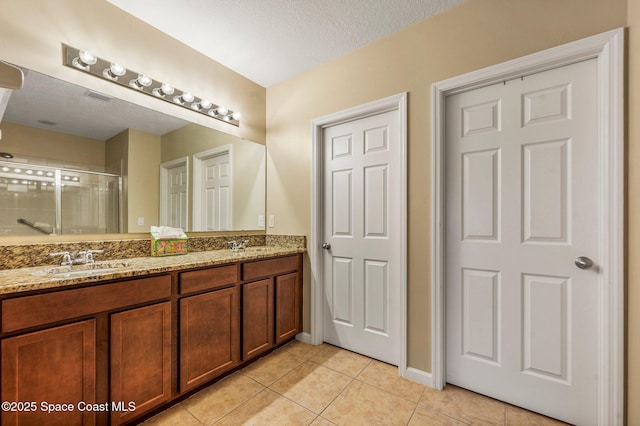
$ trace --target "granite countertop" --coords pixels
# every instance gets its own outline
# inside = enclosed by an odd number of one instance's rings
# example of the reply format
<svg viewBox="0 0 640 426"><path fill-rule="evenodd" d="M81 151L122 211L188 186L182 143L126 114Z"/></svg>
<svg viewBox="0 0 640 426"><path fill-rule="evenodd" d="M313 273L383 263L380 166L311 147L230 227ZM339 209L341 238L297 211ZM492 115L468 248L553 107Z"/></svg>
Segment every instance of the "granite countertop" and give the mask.
<svg viewBox="0 0 640 426"><path fill-rule="evenodd" d="M56 288L87 283L95 283L99 281L142 276L185 269L198 268L293 254L304 253L304 249L300 248L281 246L260 246L234 252L230 249L195 252L184 255L180 255L160 257L143 257L102 261L94 263L90 268L99 269L94 272L81 272L78 276L76 270L90 267L86 265L75 265L71 268L67 267L46 266L12 269L0 271L0 294L10 294L35 290ZM54 270L61 272L57 274L49 273ZM72 274L64 274L68 269Z"/></svg>

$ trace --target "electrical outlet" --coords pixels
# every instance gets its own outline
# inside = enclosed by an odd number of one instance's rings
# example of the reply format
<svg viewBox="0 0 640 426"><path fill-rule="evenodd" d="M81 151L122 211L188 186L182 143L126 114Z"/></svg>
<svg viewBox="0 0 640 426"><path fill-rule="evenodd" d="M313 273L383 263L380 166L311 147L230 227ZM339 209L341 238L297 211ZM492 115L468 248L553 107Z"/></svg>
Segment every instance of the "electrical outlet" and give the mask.
<svg viewBox="0 0 640 426"><path fill-rule="evenodd" d="M265 223L264 220L264 215L259 215L258 218L258 228L264 228Z"/></svg>
<svg viewBox="0 0 640 426"><path fill-rule="evenodd" d="M269 228L274 228L275 226L275 215L269 215L268 218L268 224Z"/></svg>
<svg viewBox="0 0 640 426"><path fill-rule="evenodd" d="M137 222L139 226L143 226L144 224L144 217L138 217L138 218Z"/></svg>

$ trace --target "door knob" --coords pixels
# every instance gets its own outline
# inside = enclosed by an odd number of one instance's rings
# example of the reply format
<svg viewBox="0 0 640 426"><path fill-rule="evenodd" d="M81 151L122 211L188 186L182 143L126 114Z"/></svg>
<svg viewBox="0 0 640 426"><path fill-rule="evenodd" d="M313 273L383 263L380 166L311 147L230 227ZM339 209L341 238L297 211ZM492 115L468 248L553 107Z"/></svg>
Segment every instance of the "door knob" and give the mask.
<svg viewBox="0 0 640 426"><path fill-rule="evenodd" d="M331 244L326 242L322 244L322 248L327 250L331 249Z"/></svg>
<svg viewBox="0 0 640 426"><path fill-rule="evenodd" d="M576 257L575 263L578 268L583 269L589 269L593 266L593 262L590 258L582 256L577 258Z"/></svg>

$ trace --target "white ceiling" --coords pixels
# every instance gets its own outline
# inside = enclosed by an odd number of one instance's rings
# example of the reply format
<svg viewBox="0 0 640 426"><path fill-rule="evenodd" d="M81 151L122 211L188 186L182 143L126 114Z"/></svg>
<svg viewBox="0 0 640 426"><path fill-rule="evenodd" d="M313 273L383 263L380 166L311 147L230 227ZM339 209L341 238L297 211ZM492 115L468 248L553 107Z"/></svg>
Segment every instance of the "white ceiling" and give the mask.
<svg viewBox="0 0 640 426"><path fill-rule="evenodd" d="M264 87L269 87L426 18L458 4L464 0L218 0L106 0L111 3Z"/></svg>

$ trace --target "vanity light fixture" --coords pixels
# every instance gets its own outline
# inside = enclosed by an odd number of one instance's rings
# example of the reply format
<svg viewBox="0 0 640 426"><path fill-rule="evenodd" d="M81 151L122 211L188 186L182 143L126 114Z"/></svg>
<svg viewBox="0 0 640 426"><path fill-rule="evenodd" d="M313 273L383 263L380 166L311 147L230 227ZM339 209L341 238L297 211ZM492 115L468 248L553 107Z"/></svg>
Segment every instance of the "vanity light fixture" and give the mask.
<svg viewBox="0 0 640 426"><path fill-rule="evenodd" d="M177 104L183 106L184 106L188 103L192 102L195 98L191 93L187 92L182 92L182 94L174 96L173 101Z"/></svg>
<svg viewBox="0 0 640 426"><path fill-rule="evenodd" d="M133 79L130 81L129 86L135 89L142 90L146 87L149 87L153 82L153 80L149 77L143 74L139 74L137 78Z"/></svg>
<svg viewBox="0 0 640 426"><path fill-rule="evenodd" d="M212 103L207 99L206 98L202 98L199 102L196 102L192 103L191 108L197 111L200 111L204 109L209 109L212 107Z"/></svg>
<svg viewBox="0 0 640 426"><path fill-rule="evenodd" d="M104 69L102 75L106 78L112 80L118 80L118 77L123 76L126 72L127 71L125 67L117 63L113 62L112 62L109 67L109 68Z"/></svg>
<svg viewBox="0 0 640 426"><path fill-rule="evenodd" d="M144 93L185 108L234 125L239 127L241 115L238 111L232 111L223 106L214 104L207 98L195 96L189 92L175 88L168 84L153 79L145 74L137 72L127 68L121 64L98 57L86 50L82 50L63 44L64 65L131 89Z"/></svg>
<svg viewBox="0 0 640 426"><path fill-rule="evenodd" d="M89 71L91 65L95 65L97 62L97 57L89 52L84 50L80 50L77 55L72 61L72 65L75 67L85 71Z"/></svg>
<svg viewBox="0 0 640 426"><path fill-rule="evenodd" d="M174 88L166 83L161 83L163 84L159 87L155 88L152 91L153 95L157 96L158 97L163 98L168 95L172 95L174 92Z"/></svg>

